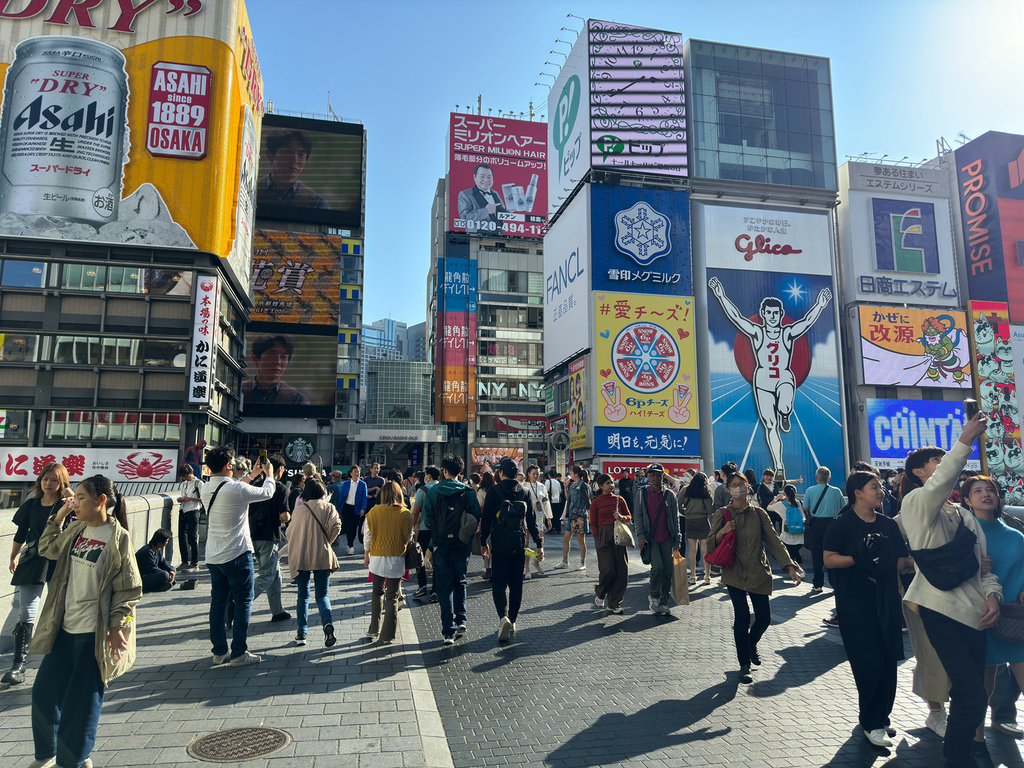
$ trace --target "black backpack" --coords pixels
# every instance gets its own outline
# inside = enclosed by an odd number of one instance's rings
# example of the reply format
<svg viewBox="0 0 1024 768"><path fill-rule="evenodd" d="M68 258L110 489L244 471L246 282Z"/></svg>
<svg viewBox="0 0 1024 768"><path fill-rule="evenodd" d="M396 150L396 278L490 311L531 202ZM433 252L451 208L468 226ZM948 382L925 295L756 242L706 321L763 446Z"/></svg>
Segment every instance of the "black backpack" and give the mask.
<svg viewBox="0 0 1024 768"><path fill-rule="evenodd" d="M527 538L526 516L529 512L529 508L526 502L526 494L520 485L515 487L514 495L504 498L501 502L491 534L491 545L495 551L507 553L519 553L525 549Z"/></svg>
<svg viewBox="0 0 1024 768"><path fill-rule="evenodd" d="M450 495L437 494L437 501L434 508L434 519L431 534L435 546L446 548L465 547L466 545L459 536L463 515L466 510L463 492Z"/></svg>

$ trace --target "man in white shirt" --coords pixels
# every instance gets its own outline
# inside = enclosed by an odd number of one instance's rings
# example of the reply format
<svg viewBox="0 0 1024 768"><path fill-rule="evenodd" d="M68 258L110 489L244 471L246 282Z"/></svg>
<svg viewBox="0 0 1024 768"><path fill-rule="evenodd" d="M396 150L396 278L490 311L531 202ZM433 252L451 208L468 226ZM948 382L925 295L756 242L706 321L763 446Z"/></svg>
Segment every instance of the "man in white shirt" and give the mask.
<svg viewBox="0 0 1024 768"><path fill-rule="evenodd" d="M201 498L207 510L209 521L206 560L211 577L212 592L209 619L214 664L230 663L231 667L258 663L262 658L247 651L247 634L254 595L254 579L253 550L248 521L248 507L250 503L271 498L276 487L270 462L264 458L260 468L265 477L262 487L250 486L251 475L246 475L238 480L232 479L234 451L225 445L207 451L205 463L211 469L211 480L201 489ZM229 599L234 602L233 632L229 654L224 620L225 609Z"/></svg>
<svg viewBox="0 0 1024 768"><path fill-rule="evenodd" d="M180 494L177 500L180 504L178 532L178 542L181 560L180 571L198 571L198 531L201 509L201 490L204 484L194 476L192 465L184 464L179 468Z"/></svg>

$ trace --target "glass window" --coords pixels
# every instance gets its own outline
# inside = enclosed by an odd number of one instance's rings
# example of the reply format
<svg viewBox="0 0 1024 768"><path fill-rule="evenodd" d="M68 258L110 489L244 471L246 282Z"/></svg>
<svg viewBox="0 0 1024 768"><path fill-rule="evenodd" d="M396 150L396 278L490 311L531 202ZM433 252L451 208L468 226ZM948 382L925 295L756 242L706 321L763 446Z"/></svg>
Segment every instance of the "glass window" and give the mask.
<svg viewBox="0 0 1024 768"><path fill-rule="evenodd" d="M147 340L145 344L142 365L147 366L184 368L187 363L187 357L188 341L157 341Z"/></svg>
<svg viewBox="0 0 1024 768"><path fill-rule="evenodd" d="M528 275L528 293L533 294L544 294L544 277L542 272L530 272Z"/></svg>
<svg viewBox="0 0 1024 768"><path fill-rule="evenodd" d="M3 264L2 285L9 287L19 287L40 288L44 286L45 276L45 262L30 262L6 260Z"/></svg>
<svg viewBox="0 0 1024 768"><path fill-rule="evenodd" d="M93 435L93 440L135 440L137 433L138 414L133 414L114 412L99 412L94 414Z"/></svg>
<svg viewBox="0 0 1024 768"><path fill-rule="evenodd" d="M46 437L51 438L61 438L71 440L90 439L92 435L93 415L90 411L50 411L46 426Z"/></svg>
<svg viewBox="0 0 1024 768"><path fill-rule="evenodd" d="M0 345L0 362L36 362L38 358L38 351L39 337L34 335L8 334L0 335L3 341Z"/></svg>

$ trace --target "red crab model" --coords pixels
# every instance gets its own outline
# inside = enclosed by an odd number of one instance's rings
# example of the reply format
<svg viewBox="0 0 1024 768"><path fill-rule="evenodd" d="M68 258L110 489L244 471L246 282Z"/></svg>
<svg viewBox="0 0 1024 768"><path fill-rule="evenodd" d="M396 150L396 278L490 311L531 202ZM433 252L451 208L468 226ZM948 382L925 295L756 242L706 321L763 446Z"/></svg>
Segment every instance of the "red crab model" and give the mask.
<svg viewBox="0 0 1024 768"><path fill-rule="evenodd" d="M160 479L170 472L174 465L170 459L164 459L162 454L153 452L136 452L117 462L118 471L128 480L147 479ZM138 461L134 460L141 455L148 456Z"/></svg>

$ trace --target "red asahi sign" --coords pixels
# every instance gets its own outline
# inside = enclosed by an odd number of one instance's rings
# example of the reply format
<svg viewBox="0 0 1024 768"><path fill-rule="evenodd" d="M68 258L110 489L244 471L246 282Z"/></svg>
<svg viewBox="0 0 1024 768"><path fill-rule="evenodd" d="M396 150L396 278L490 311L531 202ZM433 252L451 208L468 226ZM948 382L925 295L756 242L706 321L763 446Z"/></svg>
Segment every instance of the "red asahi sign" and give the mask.
<svg viewBox="0 0 1024 768"><path fill-rule="evenodd" d="M155 156L172 157L198 160L204 157L207 151L207 136L209 124L211 71L207 67L157 61L152 68L148 115L147 140L147 150Z"/></svg>

